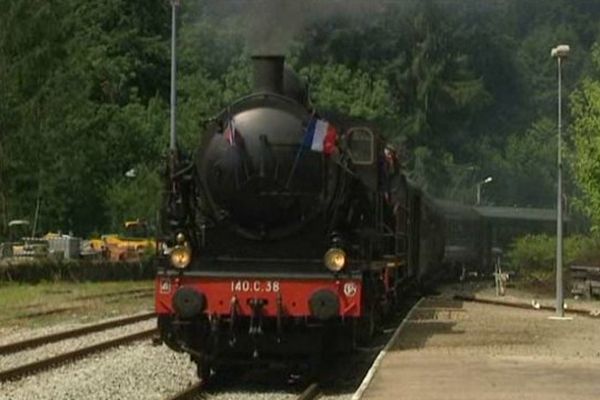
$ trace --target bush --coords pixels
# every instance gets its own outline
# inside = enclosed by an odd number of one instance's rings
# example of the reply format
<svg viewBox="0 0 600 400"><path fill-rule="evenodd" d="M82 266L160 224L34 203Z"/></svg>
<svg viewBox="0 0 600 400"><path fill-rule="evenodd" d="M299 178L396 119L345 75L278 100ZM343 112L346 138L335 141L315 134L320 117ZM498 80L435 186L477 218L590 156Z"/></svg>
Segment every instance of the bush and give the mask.
<svg viewBox="0 0 600 400"><path fill-rule="evenodd" d="M516 240L512 243L511 248L507 254L512 267L524 281L552 284L555 278L556 252L556 237L544 234L539 235L527 235ZM600 265L600 236L596 235L591 236L573 235L564 239L563 260L564 273L568 276L568 267L573 264Z"/></svg>
<svg viewBox="0 0 600 400"><path fill-rule="evenodd" d="M134 280L141 280L152 279L155 275L155 263L153 259L145 259L139 262L122 262L90 261L82 260L77 262L41 260L24 263L0 265L0 282L18 282L37 283L43 281L68 281L79 282L88 281L92 282L103 281Z"/></svg>

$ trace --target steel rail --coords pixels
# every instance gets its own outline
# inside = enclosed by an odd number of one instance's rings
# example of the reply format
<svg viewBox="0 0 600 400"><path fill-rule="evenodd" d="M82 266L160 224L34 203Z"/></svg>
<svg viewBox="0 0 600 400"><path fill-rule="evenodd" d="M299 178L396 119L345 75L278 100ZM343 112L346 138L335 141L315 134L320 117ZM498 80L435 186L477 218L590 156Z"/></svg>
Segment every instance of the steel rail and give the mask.
<svg viewBox="0 0 600 400"><path fill-rule="evenodd" d="M139 289L133 289L121 291L108 292L104 293L99 293L87 295L77 296L67 300L68 301L73 301L88 300L111 297L117 297L134 295L139 294L153 293L154 289L152 288L141 288ZM34 303L29 305L7 307L8 310L24 311L42 307L46 304L42 303Z"/></svg>
<svg viewBox="0 0 600 400"><path fill-rule="evenodd" d="M118 327L135 323L149 319L156 316L155 312L151 312L104 322L103 322L74 329L51 334L33 338L0 346L0 355L10 354L21 351L25 349L37 347L63 340Z"/></svg>
<svg viewBox="0 0 600 400"><path fill-rule="evenodd" d="M113 303L119 301L124 298L136 299L146 297L151 297L153 294L153 289L148 290L134 292L133 291L118 293L115 292L107 294L101 294L77 297L69 301L79 302L77 301L85 301L100 298L107 298L106 303ZM18 315L12 318L2 318L0 320L5 321L13 319L19 320L32 318L51 315L65 313L71 311L80 310L88 307L84 304L81 304L73 306L61 307L40 311L33 311ZM22 308L23 311L42 306L41 304L33 304ZM12 310L22 310L18 307L16 308L12 308Z"/></svg>
<svg viewBox="0 0 600 400"><path fill-rule="evenodd" d="M24 376L33 374L41 370L46 370L67 362L71 362L89 355L122 345L148 338L157 333L157 328L146 330L93 345L31 363L13 368L8 370L0 371L0 382L3 382L16 379Z"/></svg>
<svg viewBox="0 0 600 400"><path fill-rule="evenodd" d="M319 386L317 383L311 383L297 398L297 400L312 400L317 398L321 393Z"/></svg>
<svg viewBox="0 0 600 400"><path fill-rule="evenodd" d="M454 295L452 299L463 301L509 307L531 310L537 310L556 311L554 306L540 305L534 308L530 303L520 302L513 302L490 299L482 298L470 295ZM576 314L592 318L596 318L600 316L595 314L593 310L576 309L565 309L564 312L569 313Z"/></svg>
<svg viewBox="0 0 600 400"><path fill-rule="evenodd" d="M154 292L154 288L142 288L138 289L133 289L127 290L102 293L93 294L80 296L73 298L73 300L88 300L105 298L110 297L119 297L123 296L127 297L131 295L146 294Z"/></svg>
<svg viewBox="0 0 600 400"><path fill-rule="evenodd" d="M167 400L190 400L196 398L196 396L200 394L203 387L202 383L198 382L179 392L172 396L167 398ZM317 398L321 393L320 389L317 383L313 383L308 385L304 391L298 395L297 400L313 400Z"/></svg>
<svg viewBox="0 0 600 400"><path fill-rule="evenodd" d="M203 386L201 382L198 382L179 392L172 396L167 398L169 400L185 400L194 398L197 394L199 394Z"/></svg>
<svg viewBox="0 0 600 400"><path fill-rule="evenodd" d="M19 320L32 318L51 315L69 312L70 311L81 310L85 306L79 305L77 306L60 307L47 310L30 312L23 314L17 315L12 319L17 319ZM10 320L10 318L6 318L2 320Z"/></svg>

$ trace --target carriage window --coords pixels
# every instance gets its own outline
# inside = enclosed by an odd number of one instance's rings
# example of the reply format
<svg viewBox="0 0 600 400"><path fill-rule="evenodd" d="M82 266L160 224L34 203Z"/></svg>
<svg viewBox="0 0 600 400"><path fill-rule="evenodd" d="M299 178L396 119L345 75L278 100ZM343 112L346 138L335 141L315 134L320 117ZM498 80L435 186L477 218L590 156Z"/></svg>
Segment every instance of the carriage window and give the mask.
<svg viewBox="0 0 600 400"><path fill-rule="evenodd" d="M356 127L350 129L347 134L348 138L348 146L351 159L354 164L365 165L374 163L374 137L373 133L369 128L363 127Z"/></svg>

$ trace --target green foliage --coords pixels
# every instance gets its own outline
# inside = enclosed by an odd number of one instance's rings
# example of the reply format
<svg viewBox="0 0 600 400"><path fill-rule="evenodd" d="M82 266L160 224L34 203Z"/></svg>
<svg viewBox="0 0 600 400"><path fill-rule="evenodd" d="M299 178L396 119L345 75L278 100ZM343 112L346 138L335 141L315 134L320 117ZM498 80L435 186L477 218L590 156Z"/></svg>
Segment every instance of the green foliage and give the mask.
<svg viewBox="0 0 600 400"><path fill-rule="evenodd" d="M162 187L161 178L157 173L155 168L150 168L144 165L138 165L133 169L135 172L135 177L123 177L116 179L109 185L106 196L107 208L110 212L111 224L111 230L114 232L119 232L123 225L124 221L138 219L145 221L152 226L156 226L158 217L157 212L160 204Z"/></svg>
<svg viewBox="0 0 600 400"><path fill-rule="evenodd" d="M386 80L360 70L353 70L345 65L337 64L330 64L320 65L314 64L301 70L301 74L310 76L312 101L320 107L328 109L334 109L354 117L360 117L369 120L381 120L387 118L392 114L390 89Z"/></svg>
<svg viewBox="0 0 600 400"><path fill-rule="evenodd" d="M533 122L530 127L522 132L512 134L507 137L503 152L499 152L489 142L480 147L483 164L487 174L494 177L495 183L486 186L486 202L506 202L508 198L513 202L508 204L533 207L550 207L555 200L556 186L556 149L557 143L555 122L547 118L542 118Z"/></svg>
<svg viewBox="0 0 600 400"><path fill-rule="evenodd" d="M129 288L137 286L130 281L149 280L153 278L156 271L154 260L144 259L138 262L112 262L85 260L79 260L75 262L71 260L58 261L42 260L26 263L0 263L0 296L9 296L19 294L9 290L8 282L17 282L21 284L38 284L64 282L77 282L78 288L86 282L106 282L129 281L125 287ZM1 301L7 301L4 297ZM48 298L48 292L45 297Z"/></svg>
<svg viewBox="0 0 600 400"><path fill-rule="evenodd" d="M572 97L574 148L570 159L581 194L579 205L597 224L600 219L598 114L600 70L600 50L588 52L599 35L600 7L588 2L549 0L542 3L505 1L482 5L477 2L401 2L346 9L342 12L329 3L324 15L293 15L293 28L283 17L275 21L262 20L252 7L238 2L209 2L189 0L180 7L177 124L181 148L189 154L198 143L205 121L250 89L249 54L270 44L255 42L264 28L275 42L294 36L286 51L295 68L311 80L311 97L317 109L334 109L381 124L387 138L405 147L412 176L436 195L472 202L476 182L491 174L495 180L484 188L484 204L550 206L554 201L554 124L556 63L549 56L550 47L566 41L574 48L565 69L566 94L577 87ZM73 230L77 235L104 231L127 218L153 218L157 205L152 195L135 197L135 193L157 193L158 169L165 151L168 136L170 7L165 0L109 0L97 3L83 0L11 1L0 12L0 236L9 218L32 218L37 200L41 199L41 230ZM136 180L126 180L122 175L135 166L140 174Z"/></svg>
<svg viewBox="0 0 600 400"><path fill-rule="evenodd" d="M578 89L571 95L571 108L574 121L572 128L574 148L570 158L574 175L582 194L576 201L578 207L590 217L596 229L600 226L600 80L591 78L585 78ZM592 58L595 70L600 74L600 45L595 45L592 54Z"/></svg>
<svg viewBox="0 0 600 400"><path fill-rule="evenodd" d="M512 266L524 280L537 282L548 283L554 279L556 264L556 236L542 235L527 235L515 240L507 254ZM591 236L573 235L565 238L563 250L563 260L565 273L570 265L577 263L597 265L600 261L600 236L596 235Z"/></svg>
<svg viewBox="0 0 600 400"><path fill-rule="evenodd" d="M527 235L516 240L507 255L510 260L513 267L517 269L521 273L528 270L550 270L555 262L555 254L554 250L556 245L556 239L546 235Z"/></svg>
<svg viewBox="0 0 600 400"><path fill-rule="evenodd" d="M460 25L443 15L441 9L431 6L417 7L416 14L404 18L402 41L397 56L389 62L385 69L394 94L397 110L401 116L401 133L410 137L417 137L417 142L430 145L435 142L452 142L449 138L439 136L446 136L450 130L458 131L465 121L465 117L480 110L490 99L481 79L476 76L471 66L470 55L459 47L464 38Z"/></svg>
<svg viewBox="0 0 600 400"><path fill-rule="evenodd" d="M41 229L59 229L84 234L94 229L107 227L105 193L112 180L139 162L158 160L163 147L159 138L163 133L165 102L155 95L164 91L168 84L165 52L166 4L159 2L132 2L121 0L99 3L76 0L55 0L51 2L14 1L1 16L0 52L3 56L0 68L1 81L8 94L0 107L0 129L5 133L1 139L3 151L11 155L0 168L3 184L0 188L5 205L4 218L32 218L37 198L41 200Z"/></svg>

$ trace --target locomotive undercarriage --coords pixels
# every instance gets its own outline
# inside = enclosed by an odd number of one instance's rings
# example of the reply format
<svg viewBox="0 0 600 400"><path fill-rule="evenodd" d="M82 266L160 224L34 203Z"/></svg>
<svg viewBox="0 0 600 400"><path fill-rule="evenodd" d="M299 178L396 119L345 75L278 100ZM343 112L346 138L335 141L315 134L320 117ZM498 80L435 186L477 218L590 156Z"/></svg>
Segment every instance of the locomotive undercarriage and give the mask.
<svg viewBox="0 0 600 400"><path fill-rule="evenodd" d="M174 350L188 353L197 365L199 377L203 379L209 379L211 371L231 371L238 367L249 366L281 366L312 375L317 374L321 367L323 358L334 354L347 353L358 347L368 345L380 328L384 318L393 312L400 296L400 287L387 291L381 280L382 271L364 271L363 275L361 317L333 317L325 320L310 316L292 317L281 314L277 316L262 316L261 303L256 301L251 315L204 313L189 317L183 317L177 313L160 315L158 321L162 340Z"/></svg>
<svg viewBox="0 0 600 400"><path fill-rule="evenodd" d="M272 317L262 318L259 322L253 317L240 317L233 319L229 316L221 316L186 319L162 315L159 319L159 328L164 342L174 350L187 352L198 367L199 378L206 379L211 370L219 371L240 366L276 366L292 368L301 365L313 371L319 369L322 356L327 353L333 354L349 352L354 346L354 335L347 335L348 331L356 332L359 324L356 318L336 319L324 322L308 318L286 317L279 321Z"/></svg>

